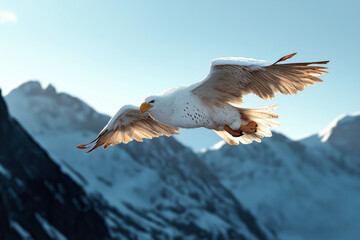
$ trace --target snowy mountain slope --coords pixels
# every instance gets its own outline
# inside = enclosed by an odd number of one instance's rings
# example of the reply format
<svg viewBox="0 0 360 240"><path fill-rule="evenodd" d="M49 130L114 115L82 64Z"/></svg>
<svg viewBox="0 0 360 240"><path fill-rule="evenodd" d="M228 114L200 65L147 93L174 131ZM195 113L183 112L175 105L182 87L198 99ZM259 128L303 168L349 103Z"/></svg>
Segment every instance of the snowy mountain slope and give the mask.
<svg viewBox="0 0 360 240"><path fill-rule="evenodd" d="M342 115L338 117L333 121L323 130L318 133L300 141L302 144L306 145L309 151L316 152L324 156L341 169L348 172L350 174L360 175L360 139L359 141L360 133L360 113L355 113L348 115Z"/></svg>
<svg viewBox="0 0 360 240"><path fill-rule="evenodd" d="M127 145L122 145L104 150L100 149L88 155L74 147L80 143L84 143L95 137L97 133L106 123L108 117L97 113L83 102L66 94L58 94L53 87L43 89L38 82L28 82L9 93L6 98L11 114L22 123L40 145L44 147L55 161L61 166L62 170L68 174L90 194L94 194L110 205L104 215L112 231L113 236L144 239L167 239L174 237L189 239L211 239L216 237L228 239L273 239L274 235L241 206L237 199L228 191L190 149L185 147L172 138L161 138L141 143L133 142Z"/></svg>
<svg viewBox="0 0 360 240"><path fill-rule="evenodd" d="M0 193L0 239L60 239L64 240L77 239L110 239L110 235L103 219L98 212L97 208L79 185L75 183L66 175L61 172L59 166L52 161L47 154L23 129L17 122L9 116L3 99L0 92Z"/></svg>
<svg viewBox="0 0 360 240"><path fill-rule="evenodd" d="M244 145L237 147L221 144L199 155L208 166L219 178L224 185L228 187L245 206L255 213L255 216L272 228L284 239L356 239L360 234L360 226L354 223L360 222L360 214L356 209L360 209L360 175L355 171L350 171L346 164L346 158L333 147L329 146L322 149L311 148L298 142L293 141L280 134L274 133L273 137L265 140L260 144ZM359 146L360 131L349 140L353 144ZM347 124L353 122L348 120ZM360 156L356 155L359 161ZM343 128L348 128L344 124Z"/></svg>
<svg viewBox="0 0 360 240"><path fill-rule="evenodd" d="M11 115L21 120L22 125L29 131L31 135L36 134L41 134L42 132L57 131L67 131L86 130L95 132L102 128L110 118L106 115L100 114L80 100L64 93L57 93L54 87L51 85L44 89L38 81L29 81L14 89L7 95L5 99L8 104L10 104L9 110Z"/></svg>
<svg viewBox="0 0 360 240"><path fill-rule="evenodd" d="M360 155L359 141L358 138L360 134L360 112L347 115L342 115L333 120L325 129L321 131L317 134L313 135L301 140L301 143L310 147L316 146L324 144L328 144L334 148L342 152L347 154L351 154Z"/></svg>

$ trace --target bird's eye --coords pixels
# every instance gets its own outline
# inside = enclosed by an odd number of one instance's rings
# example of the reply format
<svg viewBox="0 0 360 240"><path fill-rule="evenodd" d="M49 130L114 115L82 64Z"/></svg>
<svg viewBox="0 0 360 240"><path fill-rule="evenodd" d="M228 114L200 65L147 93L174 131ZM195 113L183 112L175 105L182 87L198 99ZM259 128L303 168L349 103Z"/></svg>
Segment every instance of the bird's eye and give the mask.
<svg viewBox="0 0 360 240"><path fill-rule="evenodd" d="M148 103L154 103L155 101L156 100L152 100Z"/></svg>

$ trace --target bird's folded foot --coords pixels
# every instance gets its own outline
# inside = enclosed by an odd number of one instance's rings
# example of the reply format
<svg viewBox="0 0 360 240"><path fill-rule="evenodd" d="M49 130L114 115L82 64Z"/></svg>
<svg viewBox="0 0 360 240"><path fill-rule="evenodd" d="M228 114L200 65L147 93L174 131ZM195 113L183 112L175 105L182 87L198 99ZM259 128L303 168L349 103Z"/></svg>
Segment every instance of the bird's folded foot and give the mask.
<svg viewBox="0 0 360 240"><path fill-rule="evenodd" d="M239 129L240 130L235 130L231 129L228 125L225 125L224 128L224 130L234 137L239 137L243 135L243 131Z"/></svg>
<svg viewBox="0 0 360 240"><path fill-rule="evenodd" d="M232 129L227 125L224 126L224 130L234 137L239 137L243 135L244 135L244 133L248 134L252 134L257 132L257 129L258 125L256 122L252 121L245 125L241 125L239 129L238 130L234 130Z"/></svg>
<svg viewBox="0 0 360 240"><path fill-rule="evenodd" d="M258 125L256 122L253 121L249 122L249 123L245 125L241 125L240 129L238 130L241 131L242 131L246 133L247 134L251 134L256 133Z"/></svg>

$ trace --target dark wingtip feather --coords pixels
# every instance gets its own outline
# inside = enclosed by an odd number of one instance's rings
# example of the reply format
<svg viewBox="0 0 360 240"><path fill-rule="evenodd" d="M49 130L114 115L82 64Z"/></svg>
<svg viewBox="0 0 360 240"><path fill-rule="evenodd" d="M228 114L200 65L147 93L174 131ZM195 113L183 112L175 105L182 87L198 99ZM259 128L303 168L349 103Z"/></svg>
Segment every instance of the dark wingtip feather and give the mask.
<svg viewBox="0 0 360 240"><path fill-rule="evenodd" d="M327 61L323 61L316 63L319 64L326 64L330 62L328 59Z"/></svg>
<svg viewBox="0 0 360 240"><path fill-rule="evenodd" d="M298 53L296 52L285 56L281 58L272 65L274 65L278 63L279 62L281 62L291 58Z"/></svg>
<svg viewBox="0 0 360 240"><path fill-rule="evenodd" d="M305 64L309 65L316 64L326 64L330 62L329 60L325 61L312 62L302 63ZM322 69L327 69L327 67L318 67Z"/></svg>
<svg viewBox="0 0 360 240"><path fill-rule="evenodd" d="M87 154L91 152L97 148L95 147L92 148L88 151L85 153Z"/></svg>
<svg viewBox="0 0 360 240"><path fill-rule="evenodd" d="M87 149L90 147L86 146L89 144L81 144L77 146L76 147L76 148L81 149Z"/></svg>
<svg viewBox="0 0 360 240"><path fill-rule="evenodd" d="M81 144L77 146L76 147L76 148L80 149L84 150L82 149L86 149L90 148L90 144L91 145L96 141L99 139L99 135L98 137L89 143L87 144ZM86 152L87 153L91 152L92 151L99 146L95 145L93 148Z"/></svg>

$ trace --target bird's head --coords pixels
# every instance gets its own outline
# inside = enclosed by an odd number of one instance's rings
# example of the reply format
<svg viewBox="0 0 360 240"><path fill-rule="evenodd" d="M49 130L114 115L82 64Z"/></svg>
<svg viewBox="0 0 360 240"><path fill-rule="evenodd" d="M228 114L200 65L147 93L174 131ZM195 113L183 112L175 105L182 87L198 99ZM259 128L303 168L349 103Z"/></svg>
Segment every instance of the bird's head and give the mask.
<svg viewBox="0 0 360 240"><path fill-rule="evenodd" d="M144 113L149 110L157 106L161 101L161 100L160 96L150 96L145 99L145 102L142 103L140 107L140 112L143 113Z"/></svg>

